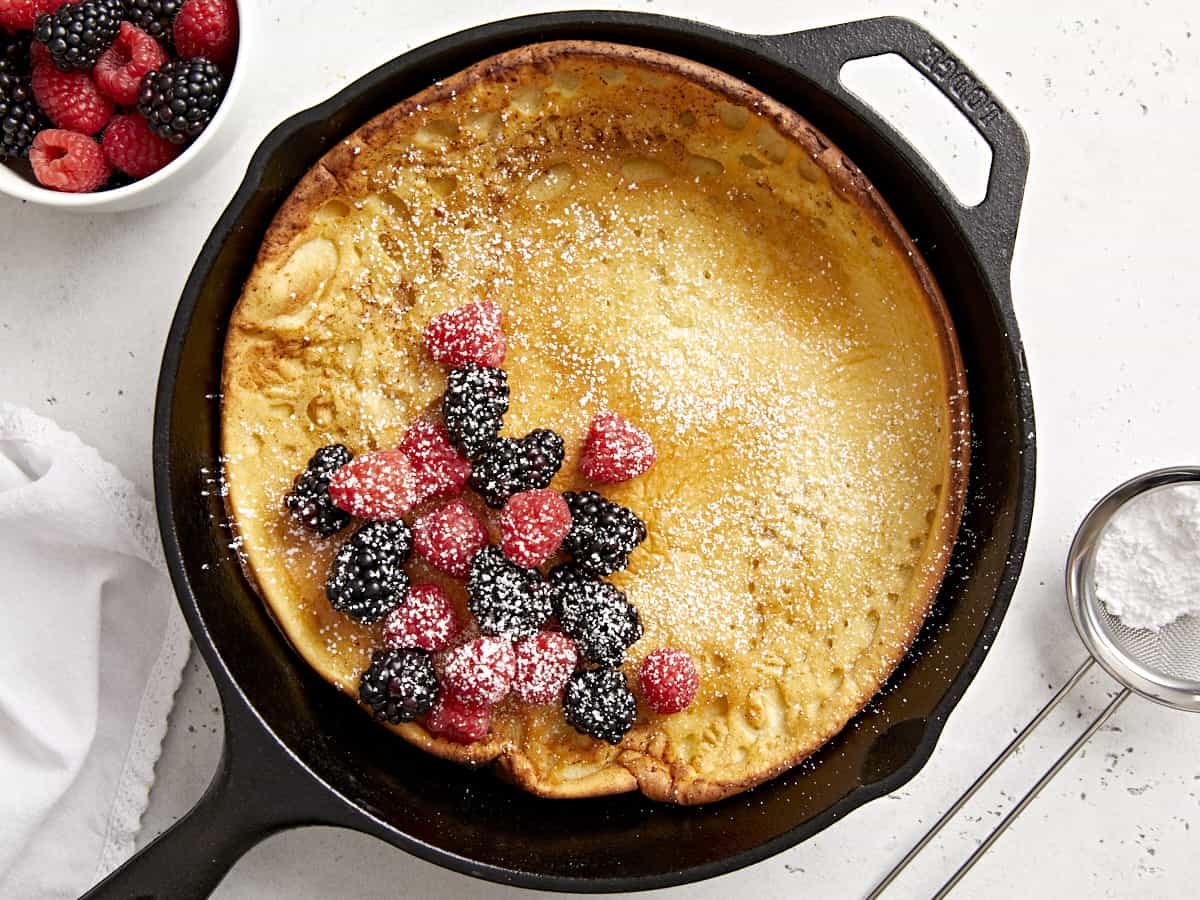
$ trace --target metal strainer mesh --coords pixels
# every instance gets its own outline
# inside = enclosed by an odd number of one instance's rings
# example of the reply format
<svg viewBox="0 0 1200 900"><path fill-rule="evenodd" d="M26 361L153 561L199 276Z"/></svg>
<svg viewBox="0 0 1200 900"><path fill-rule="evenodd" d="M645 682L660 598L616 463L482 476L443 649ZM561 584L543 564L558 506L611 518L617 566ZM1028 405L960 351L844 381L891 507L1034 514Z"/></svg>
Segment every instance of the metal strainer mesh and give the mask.
<svg viewBox="0 0 1200 900"><path fill-rule="evenodd" d="M1191 616L1181 618L1155 632L1144 629L1131 628L1123 624L1104 607L1103 603L1097 602L1097 618L1104 634L1116 648L1146 669L1165 678L1193 681L1200 685L1200 618Z"/></svg>

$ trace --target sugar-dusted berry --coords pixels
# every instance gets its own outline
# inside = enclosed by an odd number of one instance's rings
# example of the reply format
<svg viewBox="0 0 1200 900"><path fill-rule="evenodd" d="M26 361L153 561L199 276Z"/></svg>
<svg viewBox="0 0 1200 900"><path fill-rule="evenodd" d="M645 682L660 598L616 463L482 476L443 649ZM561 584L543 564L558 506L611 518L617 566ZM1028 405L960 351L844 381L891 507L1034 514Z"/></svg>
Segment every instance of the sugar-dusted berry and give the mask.
<svg viewBox="0 0 1200 900"><path fill-rule="evenodd" d="M656 455L652 438L645 430L614 412L603 412L596 415L591 422L582 453L581 470L591 480L603 483L614 483L628 480L644 473L653 465Z"/></svg>
<svg viewBox="0 0 1200 900"><path fill-rule="evenodd" d="M425 346L433 359L449 368L459 368L468 363L473 363L487 367L499 367L503 362L506 350L506 340L501 324L502 314L499 306L491 301L480 301L467 304L434 317L427 326L424 333Z"/></svg>
<svg viewBox="0 0 1200 900"><path fill-rule="evenodd" d="M470 569L472 559L488 542L488 535L485 527L469 506L460 500L453 500L425 513L416 519L413 526L415 548L418 554L437 569L458 578L466 577Z"/></svg>
<svg viewBox="0 0 1200 900"><path fill-rule="evenodd" d="M505 555L516 564L529 568L542 564L557 552L571 526L571 511L560 493L549 489L540 489L515 494L507 502L501 515L502 542L501 547Z"/></svg>
<svg viewBox="0 0 1200 900"><path fill-rule="evenodd" d="M491 706L468 704L442 693L428 712L425 723L427 730L434 735L461 744L475 743L485 739L490 731L491 717Z"/></svg>
<svg viewBox="0 0 1200 900"><path fill-rule="evenodd" d="M504 370L468 363L449 373L442 405L443 420L451 440L470 459L477 459L497 435L509 406L509 388Z"/></svg>
<svg viewBox="0 0 1200 900"><path fill-rule="evenodd" d="M540 631L535 636L514 644L515 668L511 691L523 702L533 705L545 705L558 701L568 680L575 669L578 657L574 642L565 634L549 631Z"/></svg>
<svg viewBox="0 0 1200 900"><path fill-rule="evenodd" d="M636 699L630 690L624 673L616 669L599 669L576 672L569 680L564 693L563 707L566 721L579 731L612 744L618 744L632 726L636 717Z"/></svg>
<svg viewBox="0 0 1200 900"><path fill-rule="evenodd" d="M507 559L499 548L492 546L479 551L472 560L468 582L468 606L483 633L518 640L533 636L550 616L553 610L549 586L538 571L519 566Z"/></svg>
<svg viewBox="0 0 1200 900"><path fill-rule="evenodd" d="M410 721L429 710L440 692L430 656L425 651L417 649L376 650L368 668L360 678L359 697L361 702L371 708L378 719L394 724Z"/></svg>
<svg viewBox="0 0 1200 900"><path fill-rule="evenodd" d="M639 685L644 698L651 709L660 714L672 714L686 709L695 699L699 686L699 678L694 661L686 651L666 647L656 649L645 657L639 670Z"/></svg>
<svg viewBox="0 0 1200 900"><path fill-rule="evenodd" d="M415 505L418 495L416 474L406 454L398 450L385 450L362 454L336 472L330 480L329 493L334 504L355 516L370 520L398 520Z"/></svg>
<svg viewBox="0 0 1200 900"><path fill-rule="evenodd" d="M432 652L440 651L449 647L458 633L460 627L455 607L445 591L433 584L419 584L411 587L406 601L386 615L383 629L385 645L390 648L416 647Z"/></svg>
<svg viewBox="0 0 1200 900"><path fill-rule="evenodd" d="M417 474L418 503L455 494L461 491L471 474L471 463L454 446L444 425L436 415L428 414L417 419L406 432L398 447L407 455Z"/></svg>
<svg viewBox="0 0 1200 900"><path fill-rule="evenodd" d="M326 594L333 608L357 620L368 624L378 620L406 599L410 582L403 565L411 550L411 532L403 521L388 522L369 522L358 529L338 548L326 582Z"/></svg>
<svg viewBox="0 0 1200 900"><path fill-rule="evenodd" d="M461 702L472 705L492 705L508 695L515 670L515 656L512 644L506 639L482 635L446 652L441 664L442 685L448 694Z"/></svg>

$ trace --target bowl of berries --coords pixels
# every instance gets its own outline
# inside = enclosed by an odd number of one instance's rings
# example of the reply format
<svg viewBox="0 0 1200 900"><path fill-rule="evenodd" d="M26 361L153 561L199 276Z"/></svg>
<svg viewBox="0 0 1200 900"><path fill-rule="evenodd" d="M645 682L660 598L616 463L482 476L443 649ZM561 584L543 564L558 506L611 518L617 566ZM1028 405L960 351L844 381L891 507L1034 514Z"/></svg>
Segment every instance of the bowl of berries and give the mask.
<svg viewBox="0 0 1200 900"><path fill-rule="evenodd" d="M247 24L235 0L0 0L0 192L32 203L79 211L119 211L159 202L202 173L217 157L240 83Z"/></svg>

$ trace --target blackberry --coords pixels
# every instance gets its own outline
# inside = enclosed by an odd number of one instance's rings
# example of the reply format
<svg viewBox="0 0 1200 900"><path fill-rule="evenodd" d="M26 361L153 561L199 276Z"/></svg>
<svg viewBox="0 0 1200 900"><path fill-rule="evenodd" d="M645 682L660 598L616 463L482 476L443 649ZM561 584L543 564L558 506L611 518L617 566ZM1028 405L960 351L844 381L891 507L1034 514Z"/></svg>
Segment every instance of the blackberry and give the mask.
<svg viewBox="0 0 1200 900"><path fill-rule="evenodd" d="M0 61L0 159L26 156L36 134L43 129L50 127L33 96L28 75L20 73L17 64L7 59Z"/></svg>
<svg viewBox="0 0 1200 900"><path fill-rule="evenodd" d="M564 712L567 722L580 732L612 744L618 744L634 723L637 711L635 698L623 673L615 668L576 672L567 683L564 694Z"/></svg>
<svg viewBox="0 0 1200 900"><path fill-rule="evenodd" d="M467 583L468 597L467 605L484 634L519 640L532 637L552 614L551 590L537 571L518 566L507 559L498 547L490 546L479 551L473 558Z"/></svg>
<svg viewBox="0 0 1200 900"><path fill-rule="evenodd" d="M411 721L431 708L438 695L439 687L430 655L423 649L375 650L370 665L360 678L359 698L362 703L372 708L376 718L394 724Z"/></svg>
<svg viewBox="0 0 1200 900"><path fill-rule="evenodd" d="M368 624L376 621L407 598L410 580L402 567L411 550L411 532L404 521L369 522L356 530L337 552L326 583L326 594L333 607L359 621Z"/></svg>
<svg viewBox="0 0 1200 900"><path fill-rule="evenodd" d="M62 5L54 12L38 16L34 32L35 39L46 46L55 65L62 71L91 69L101 54L112 45L118 33L124 13L124 0L80 0Z"/></svg>
<svg viewBox="0 0 1200 900"><path fill-rule="evenodd" d="M309 461L305 470L295 477L292 490L284 497L284 504L294 517L307 528L324 537L330 536L345 527L351 520L350 514L334 505L328 491L330 481L337 470L351 461L354 455L343 445L336 444L320 448ZM120 184L110 184L106 188L123 186Z"/></svg>
<svg viewBox="0 0 1200 900"><path fill-rule="evenodd" d="M496 436L509 405L509 390L504 370L469 364L450 372L442 406L444 423L452 440L468 458L477 459Z"/></svg>
<svg viewBox="0 0 1200 900"><path fill-rule="evenodd" d="M157 71L148 72L142 79L139 89L138 110L147 120L152 130L162 138L176 144L183 144L197 137L212 119L227 88L225 77L215 63L203 57L186 58L166 61Z"/></svg>
<svg viewBox="0 0 1200 900"><path fill-rule="evenodd" d="M12 74L27 75L31 70L30 49L30 36L28 32L18 33L10 35L0 30L0 71L6 70Z"/></svg>
<svg viewBox="0 0 1200 900"><path fill-rule="evenodd" d="M646 538L646 528L641 519L631 510L608 500L596 493L591 491L579 493L568 492L563 494L572 514L571 527L563 543L563 548L585 572L598 576L610 574L627 566L629 554Z"/></svg>
<svg viewBox="0 0 1200 900"><path fill-rule="evenodd" d="M564 458L564 442L558 434L548 429L536 429L519 440L500 437L489 442L480 458L471 469L470 484L484 499L489 506L500 509L513 494L530 490L547 488L560 468Z"/></svg>
<svg viewBox="0 0 1200 900"><path fill-rule="evenodd" d="M600 666L613 667L621 664L629 647L642 637L643 629L637 610L619 589L612 585L590 577L576 566L560 565L550 573L549 580L553 608L564 633L573 639L581 656Z"/></svg>
<svg viewBox="0 0 1200 900"><path fill-rule="evenodd" d="M174 18L183 4L183 0L125 0L126 12L125 19L168 46L172 43L173 26Z"/></svg>

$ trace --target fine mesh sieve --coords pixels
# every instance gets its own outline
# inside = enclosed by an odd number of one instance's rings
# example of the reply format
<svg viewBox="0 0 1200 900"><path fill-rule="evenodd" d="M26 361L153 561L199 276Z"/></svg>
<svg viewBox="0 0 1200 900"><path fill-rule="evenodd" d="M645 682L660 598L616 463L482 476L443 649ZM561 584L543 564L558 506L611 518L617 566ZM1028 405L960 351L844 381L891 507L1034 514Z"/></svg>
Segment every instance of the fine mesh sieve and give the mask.
<svg viewBox="0 0 1200 900"><path fill-rule="evenodd" d="M1176 467L1152 471L1134 478L1117 487L1096 504L1081 523L1070 548L1066 569L1066 596L1075 628L1091 655L1004 750L869 894L867 900L878 898L918 854L964 806L1096 663L1123 686L1110 702L945 883L933 899L942 900L953 889L1016 818L1133 692L1174 709L1200 712L1200 616L1184 616L1156 632L1126 626L1110 613L1096 595L1094 579L1095 550L1101 536L1117 511L1132 498L1181 483L1200 483L1200 467Z"/></svg>

